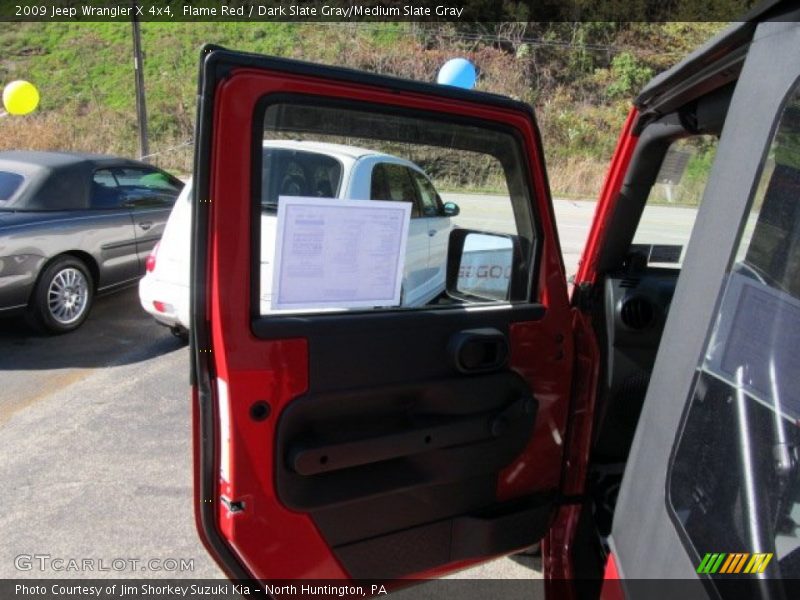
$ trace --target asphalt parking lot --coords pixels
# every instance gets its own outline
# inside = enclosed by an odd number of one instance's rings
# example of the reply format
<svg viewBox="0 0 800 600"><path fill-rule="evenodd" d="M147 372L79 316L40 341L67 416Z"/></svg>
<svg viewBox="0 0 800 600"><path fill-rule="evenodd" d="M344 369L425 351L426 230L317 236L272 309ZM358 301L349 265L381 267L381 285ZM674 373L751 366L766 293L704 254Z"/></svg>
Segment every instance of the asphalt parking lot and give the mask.
<svg viewBox="0 0 800 600"><path fill-rule="evenodd" d="M92 577L92 573L18 570L14 559L21 554L47 554L53 557L102 559L107 563L115 559L191 559L193 568L184 572L127 570L104 572L101 577L172 577L215 578L222 574L202 549L195 533L191 505L190 434L188 391L188 352L185 346L141 310L135 287L97 300L90 317L80 330L57 338L34 335L20 320L0 320L0 453L4 458L0 463L0 500L6 508L0 515L0 578ZM501 559L455 576L468 579L530 579L530 585L516 586L503 596L529 598L542 594L538 559L526 555ZM556 209L568 273L574 273L595 206L590 202L557 201ZM440 598L443 590L433 584L398 593L395 597ZM458 595L465 598L485 596L480 587L465 586Z"/></svg>
<svg viewBox="0 0 800 600"><path fill-rule="evenodd" d="M191 506L190 429L188 393L188 349L165 329L157 325L140 309L135 288L99 299L86 325L74 333L55 338L33 335L22 323L6 322L0 334L3 385L0 391L0 478L3 482L0 500L9 509L0 513L0 578L93 577L92 573L39 570L35 560L32 570L19 571L14 560L20 554L103 560L106 567L115 559L192 560L191 571L112 571L96 575L104 577L171 577L212 578L223 576L196 539ZM473 578L532 578L537 575L535 558L525 556L502 559L457 576ZM442 597L438 587L427 592L416 586L413 597Z"/></svg>

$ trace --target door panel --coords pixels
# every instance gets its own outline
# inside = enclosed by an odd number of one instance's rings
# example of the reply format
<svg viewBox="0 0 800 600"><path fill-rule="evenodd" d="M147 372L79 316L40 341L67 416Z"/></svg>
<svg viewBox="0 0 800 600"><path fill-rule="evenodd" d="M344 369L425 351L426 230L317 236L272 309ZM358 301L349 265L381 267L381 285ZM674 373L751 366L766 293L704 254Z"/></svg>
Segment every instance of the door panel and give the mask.
<svg viewBox="0 0 800 600"><path fill-rule="evenodd" d="M162 208L135 208L131 210L131 213L134 223L137 240L136 244L139 261L140 270L144 269L145 263L148 256L156 244L162 236L173 205L168 205Z"/></svg>
<svg viewBox="0 0 800 600"><path fill-rule="evenodd" d="M573 346L568 303L536 130L528 107L493 97L293 62L213 50L203 59L194 212L193 356L197 403L195 424L197 493L196 506L201 535L229 574L265 579L410 577L440 574L533 544L545 534L559 484L571 380ZM382 111L445 123L452 118L462 132L485 129L510 142L503 160L510 178L525 258L515 278L523 282L512 301L471 307L456 303L422 308L293 315L258 315L259 211L253 207L258 198L264 111L273 99L295 96L312 103L366 106L364 115ZM401 127L383 136L406 135ZM478 352L490 357L472 362Z"/></svg>
<svg viewBox="0 0 800 600"><path fill-rule="evenodd" d="M67 229L74 229L73 237L77 236L85 241L78 247L94 248L99 270L98 290L136 278L139 274L134 229L130 213L124 209L115 210L111 209L102 211L94 210L85 212L86 217L95 220L96 224L92 229L87 228L85 220L78 220ZM70 245L63 250L71 250L76 246ZM69 230L64 231L69 236Z"/></svg>

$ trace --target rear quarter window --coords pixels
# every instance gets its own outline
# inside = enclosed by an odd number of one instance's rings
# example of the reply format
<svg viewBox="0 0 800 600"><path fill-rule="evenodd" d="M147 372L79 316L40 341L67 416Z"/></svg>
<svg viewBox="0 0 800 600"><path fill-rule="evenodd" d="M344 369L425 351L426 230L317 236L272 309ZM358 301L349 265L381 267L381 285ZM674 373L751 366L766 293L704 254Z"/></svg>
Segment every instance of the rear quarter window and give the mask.
<svg viewBox="0 0 800 600"><path fill-rule="evenodd" d="M0 171L0 205L8 201L15 194L22 184L25 178L20 174L8 171Z"/></svg>
<svg viewBox="0 0 800 600"><path fill-rule="evenodd" d="M269 208L277 207L279 196L310 196L324 198L334 198L338 196L343 170L341 163L333 157L315 152L299 150L267 148L264 152L262 168L262 207Z"/></svg>

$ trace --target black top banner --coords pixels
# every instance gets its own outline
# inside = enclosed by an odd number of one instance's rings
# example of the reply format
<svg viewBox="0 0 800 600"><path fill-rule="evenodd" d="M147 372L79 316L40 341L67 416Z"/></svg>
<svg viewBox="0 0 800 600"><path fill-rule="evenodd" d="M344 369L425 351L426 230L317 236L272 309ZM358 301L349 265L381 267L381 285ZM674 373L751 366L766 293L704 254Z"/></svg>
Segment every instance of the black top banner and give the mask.
<svg viewBox="0 0 800 600"><path fill-rule="evenodd" d="M251 22L336 22L407 21L432 22L569 21L637 21L644 22L689 21L727 21L742 20L758 3L753 0L422 0L118 0L3 0L0 4L0 21L79 22L151 21L156 22L226 21ZM784 2L768 1L759 4L768 7Z"/></svg>

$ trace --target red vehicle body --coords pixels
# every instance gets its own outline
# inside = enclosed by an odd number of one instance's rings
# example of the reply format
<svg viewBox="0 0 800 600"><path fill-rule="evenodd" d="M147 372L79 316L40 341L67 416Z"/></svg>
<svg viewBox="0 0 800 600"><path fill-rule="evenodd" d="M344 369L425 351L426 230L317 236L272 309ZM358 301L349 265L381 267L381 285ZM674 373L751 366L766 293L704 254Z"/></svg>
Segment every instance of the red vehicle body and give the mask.
<svg viewBox="0 0 800 600"><path fill-rule="evenodd" d="M683 509L674 473L683 456L686 392L692 389L698 356L710 356L708 332L717 326L718 295L733 271L731 255L749 210L748 198L730 208L727 174L746 172L734 151L748 133L738 131L752 91L766 82L752 77L780 39L793 73L797 70L796 28L773 17L793 8L780 4L725 32L644 90L624 124L597 207L589 238L569 297L538 132L530 108L503 98L210 48L203 52L196 152L192 334L195 503L198 529L206 546L231 578L274 582L286 580L378 580L394 582L438 577L540 542L547 597L628 597L642 594L619 579L684 578L691 592L728 597L723 585L697 567L704 552L776 552L786 573L788 551L754 543L750 548L704 546ZM518 233L471 233L513 240L514 273L505 302L434 306L429 310L386 310L294 315L257 314L257 217L253 204L262 183L255 171L263 138L272 132L371 139L474 153L484 148L503 165ZM688 248L681 268L659 268L655 243L644 254L631 240L670 144L704 134L715 136L720 146ZM627 303L649 298L648 289L661 293L638 331L623 313ZM768 143L787 104L778 99L760 126ZM716 214L724 214L729 237L708 235ZM636 534L654 556L647 563L632 550ZM603 522L607 490L613 490L613 527ZM619 470L610 489L598 482L609 465ZM780 99L794 88L775 74ZM763 163L764 148L754 149L750 162ZM449 261L461 260L452 235ZM681 404L667 400L674 385ZM467 363L471 351L479 352L478 363ZM649 505L661 518L645 518Z"/></svg>

